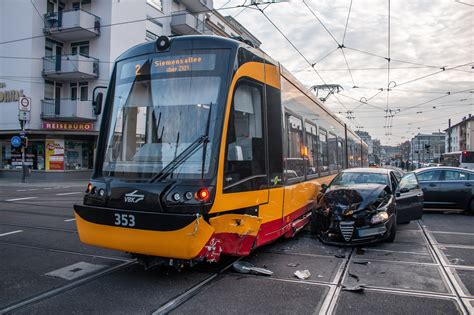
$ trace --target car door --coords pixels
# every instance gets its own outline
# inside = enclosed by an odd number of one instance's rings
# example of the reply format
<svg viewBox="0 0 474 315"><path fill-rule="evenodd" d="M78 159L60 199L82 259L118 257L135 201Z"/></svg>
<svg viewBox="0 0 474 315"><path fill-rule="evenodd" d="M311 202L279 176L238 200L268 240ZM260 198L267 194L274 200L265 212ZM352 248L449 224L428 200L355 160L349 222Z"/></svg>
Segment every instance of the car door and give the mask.
<svg viewBox="0 0 474 315"><path fill-rule="evenodd" d="M416 176L420 186L423 192L424 203L424 207L433 208L438 207L440 202L442 202L438 195L440 182L441 170L437 169L431 169L429 170L425 170L417 172Z"/></svg>
<svg viewBox="0 0 474 315"><path fill-rule="evenodd" d="M473 183L469 179L470 174L464 171L452 169L446 169L442 171L440 184L439 185L439 197L444 206L448 208L453 208L464 209L470 200L472 196L472 187Z"/></svg>
<svg viewBox="0 0 474 315"><path fill-rule="evenodd" d="M396 192L397 216L397 223L403 223L422 218L423 206L423 192L420 187L418 180L414 173L408 173L403 176L398 185Z"/></svg>

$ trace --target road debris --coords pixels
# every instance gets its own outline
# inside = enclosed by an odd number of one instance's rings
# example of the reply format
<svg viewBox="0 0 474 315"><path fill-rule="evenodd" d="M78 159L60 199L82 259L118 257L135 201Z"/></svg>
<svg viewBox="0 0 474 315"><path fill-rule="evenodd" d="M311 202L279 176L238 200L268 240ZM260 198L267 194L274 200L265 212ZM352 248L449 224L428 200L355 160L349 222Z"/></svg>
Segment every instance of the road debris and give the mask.
<svg viewBox="0 0 474 315"><path fill-rule="evenodd" d="M253 274L270 276L274 273L270 270L265 268L257 267L254 265L248 262L242 261L238 261L232 264L233 268L235 272L246 274L252 273Z"/></svg>
<svg viewBox="0 0 474 315"><path fill-rule="evenodd" d="M288 263L287 266L290 267L295 267L299 266L299 263Z"/></svg>
<svg viewBox="0 0 474 315"><path fill-rule="evenodd" d="M343 258L343 259L347 257L343 254L335 254L334 256L337 258Z"/></svg>
<svg viewBox="0 0 474 315"><path fill-rule="evenodd" d="M310 271L308 270L297 270L294 274L296 277L302 280L304 280L310 277L311 275Z"/></svg>
<svg viewBox="0 0 474 315"><path fill-rule="evenodd" d="M368 261L353 261L354 264L365 265L367 265L371 263Z"/></svg>
<svg viewBox="0 0 474 315"><path fill-rule="evenodd" d="M356 280L358 283L360 279L357 275L350 273L348 273L350 277L356 279Z"/></svg>
<svg viewBox="0 0 474 315"><path fill-rule="evenodd" d="M364 255L365 251L365 249L360 247L359 246L356 250L356 254L359 255Z"/></svg>
<svg viewBox="0 0 474 315"><path fill-rule="evenodd" d="M362 285L358 285L350 287L346 286L342 286L342 290L345 291L353 292L358 293L362 293L364 290L364 285L360 284Z"/></svg>

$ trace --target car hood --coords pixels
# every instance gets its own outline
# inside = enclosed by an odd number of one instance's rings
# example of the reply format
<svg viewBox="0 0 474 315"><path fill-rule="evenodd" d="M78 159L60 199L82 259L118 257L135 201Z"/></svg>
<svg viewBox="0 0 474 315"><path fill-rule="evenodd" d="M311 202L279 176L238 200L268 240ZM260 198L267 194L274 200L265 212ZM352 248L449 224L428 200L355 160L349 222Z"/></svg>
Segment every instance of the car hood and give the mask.
<svg viewBox="0 0 474 315"><path fill-rule="evenodd" d="M356 184L349 187L345 186L333 186L325 192L324 196L322 199L322 206L330 209L330 211L336 214L343 214L347 211L358 212L375 208L378 206L375 203L381 204L380 196L390 196L385 192L390 192L390 188L386 185L380 184Z"/></svg>

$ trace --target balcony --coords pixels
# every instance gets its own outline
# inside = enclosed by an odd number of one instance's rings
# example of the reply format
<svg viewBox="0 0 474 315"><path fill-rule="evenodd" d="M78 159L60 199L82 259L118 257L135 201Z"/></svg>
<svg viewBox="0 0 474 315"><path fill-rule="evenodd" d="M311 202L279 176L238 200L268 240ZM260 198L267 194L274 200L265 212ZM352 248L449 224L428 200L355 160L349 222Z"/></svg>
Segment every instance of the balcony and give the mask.
<svg viewBox="0 0 474 315"><path fill-rule="evenodd" d="M43 70L42 75L46 78L57 80L74 80L93 79L99 77L99 60L95 58L77 54L75 55L60 55L43 57Z"/></svg>
<svg viewBox="0 0 474 315"><path fill-rule="evenodd" d="M181 3L187 7L191 12L198 13L206 13L211 10L212 10L212 1L210 0L180 0L180 4Z"/></svg>
<svg viewBox="0 0 474 315"><path fill-rule="evenodd" d="M100 18L84 10L71 10L73 11L50 12L44 15L44 28L43 30L45 34L61 41L73 41L93 38L100 35L100 24L101 26Z"/></svg>
<svg viewBox="0 0 474 315"><path fill-rule="evenodd" d="M172 13L171 26L171 30L176 33L185 35L196 34L201 34L201 31L199 31L199 25L201 25L201 29L204 25L197 17L187 11L180 11Z"/></svg>
<svg viewBox="0 0 474 315"><path fill-rule="evenodd" d="M97 120L97 116L93 112L92 103L91 101L71 100L42 100L42 106L41 119L47 119L53 121L93 121Z"/></svg>

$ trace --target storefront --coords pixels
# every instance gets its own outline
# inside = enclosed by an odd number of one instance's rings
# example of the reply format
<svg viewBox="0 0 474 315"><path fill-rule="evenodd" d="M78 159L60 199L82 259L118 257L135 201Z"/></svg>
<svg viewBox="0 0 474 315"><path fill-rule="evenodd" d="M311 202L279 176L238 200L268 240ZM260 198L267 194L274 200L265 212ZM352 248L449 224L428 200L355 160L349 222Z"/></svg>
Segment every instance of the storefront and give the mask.
<svg viewBox="0 0 474 315"><path fill-rule="evenodd" d="M43 122L43 130L27 130L28 144L25 154L25 162L30 171L57 172L86 171L92 170L94 161L94 154L96 146L97 132L93 131L93 123L87 122ZM10 140L12 136L18 135L18 131L0 135L0 169L7 170L17 170L21 169L21 150L11 146Z"/></svg>

